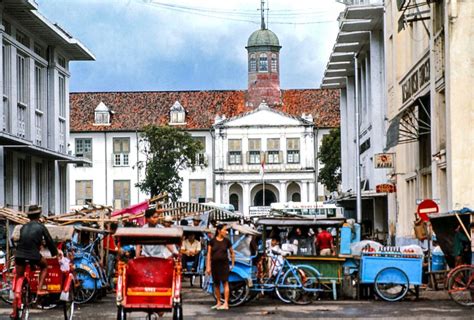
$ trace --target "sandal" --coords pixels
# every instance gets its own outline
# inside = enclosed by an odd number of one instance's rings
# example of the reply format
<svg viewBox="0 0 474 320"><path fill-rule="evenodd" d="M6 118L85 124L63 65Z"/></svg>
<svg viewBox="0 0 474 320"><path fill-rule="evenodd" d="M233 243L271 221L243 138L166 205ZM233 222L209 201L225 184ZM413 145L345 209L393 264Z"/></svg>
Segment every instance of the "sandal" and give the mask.
<svg viewBox="0 0 474 320"><path fill-rule="evenodd" d="M217 310L227 310L230 308L227 306L222 305L218 307L217 306Z"/></svg>
<svg viewBox="0 0 474 320"><path fill-rule="evenodd" d="M218 309L223 305L215 305L210 308L213 310Z"/></svg>

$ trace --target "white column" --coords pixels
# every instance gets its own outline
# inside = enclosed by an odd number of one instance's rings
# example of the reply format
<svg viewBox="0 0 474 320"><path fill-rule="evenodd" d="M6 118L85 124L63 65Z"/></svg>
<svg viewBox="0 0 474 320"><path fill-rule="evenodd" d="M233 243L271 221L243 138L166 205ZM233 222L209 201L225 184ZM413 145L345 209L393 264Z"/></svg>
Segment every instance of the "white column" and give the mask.
<svg viewBox="0 0 474 320"><path fill-rule="evenodd" d="M243 187L243 206L241 210L244 215L245 216L249 215L249 207L251 206L250 191L250 186L248 182L244 182Z"/></svg>
<svg viewBox="0 0 474 320"><path fill-rule="evenodd" d="M309 202L313 202L317 201L315 199L315 184L314 182L310 182L309 185Z"/></svg>
<svg viewBox="0 0 474 320"><path fill-rule="evenodd" d="M215 186L215 193L214 200L217 204L221 204L222 203L221 198L221 185L220 183L216 183Z"/></svg>
<svg viewBox="0 0 474 320"><path fill-rule="evenodd" d="M301 184L302 184L301 195L301 202L308 202L308 182L304 181L302 181Z"/></svg>
<svg viewBox="0 0 474 320"><path fill-rule="evenodd" d="M280 184L280 191L279 202L287 202L287 185L286 181L281 181Z"/></svg>

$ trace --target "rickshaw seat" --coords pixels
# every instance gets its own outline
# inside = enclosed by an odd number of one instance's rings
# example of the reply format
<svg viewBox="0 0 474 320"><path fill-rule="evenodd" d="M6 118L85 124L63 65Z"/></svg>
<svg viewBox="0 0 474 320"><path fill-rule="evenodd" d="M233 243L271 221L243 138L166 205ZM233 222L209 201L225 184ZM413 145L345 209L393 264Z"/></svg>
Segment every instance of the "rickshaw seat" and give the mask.
<svg viewBox="0 0 474 320"><path fill-rule="evenodd" d="M170 288L172 287L174 268L174 259L168 259L152 257L140 257L129 261L127 264L127 270L126 283L128 288L146 287L163 288L165 287Z"/></svg>

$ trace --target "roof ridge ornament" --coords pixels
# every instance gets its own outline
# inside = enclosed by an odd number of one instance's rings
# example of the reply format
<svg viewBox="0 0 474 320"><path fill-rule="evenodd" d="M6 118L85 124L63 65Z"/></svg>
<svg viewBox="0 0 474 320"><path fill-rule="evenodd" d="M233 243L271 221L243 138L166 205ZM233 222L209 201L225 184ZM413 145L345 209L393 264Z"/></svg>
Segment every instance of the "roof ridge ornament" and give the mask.
<svg viewBox="0 0 474 320"><path fill-rule="evenodd" d="M270 109L270 108L266 101L264 100L262 100L262 101L258 107L257 110L266 110Z"/></svg>

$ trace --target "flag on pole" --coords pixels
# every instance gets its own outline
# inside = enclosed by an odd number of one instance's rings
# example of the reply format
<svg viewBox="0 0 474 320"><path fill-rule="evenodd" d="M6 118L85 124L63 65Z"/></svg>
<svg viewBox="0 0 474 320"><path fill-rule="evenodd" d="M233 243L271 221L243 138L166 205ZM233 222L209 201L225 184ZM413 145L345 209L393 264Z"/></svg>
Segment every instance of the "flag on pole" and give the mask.
<svg viewBox="0 0 474 320"><path fill-rule="evenodd" d="M260 175L262 176L262 180L264 175L265 169L265 157L262 157L260 172Z"/></svg>

